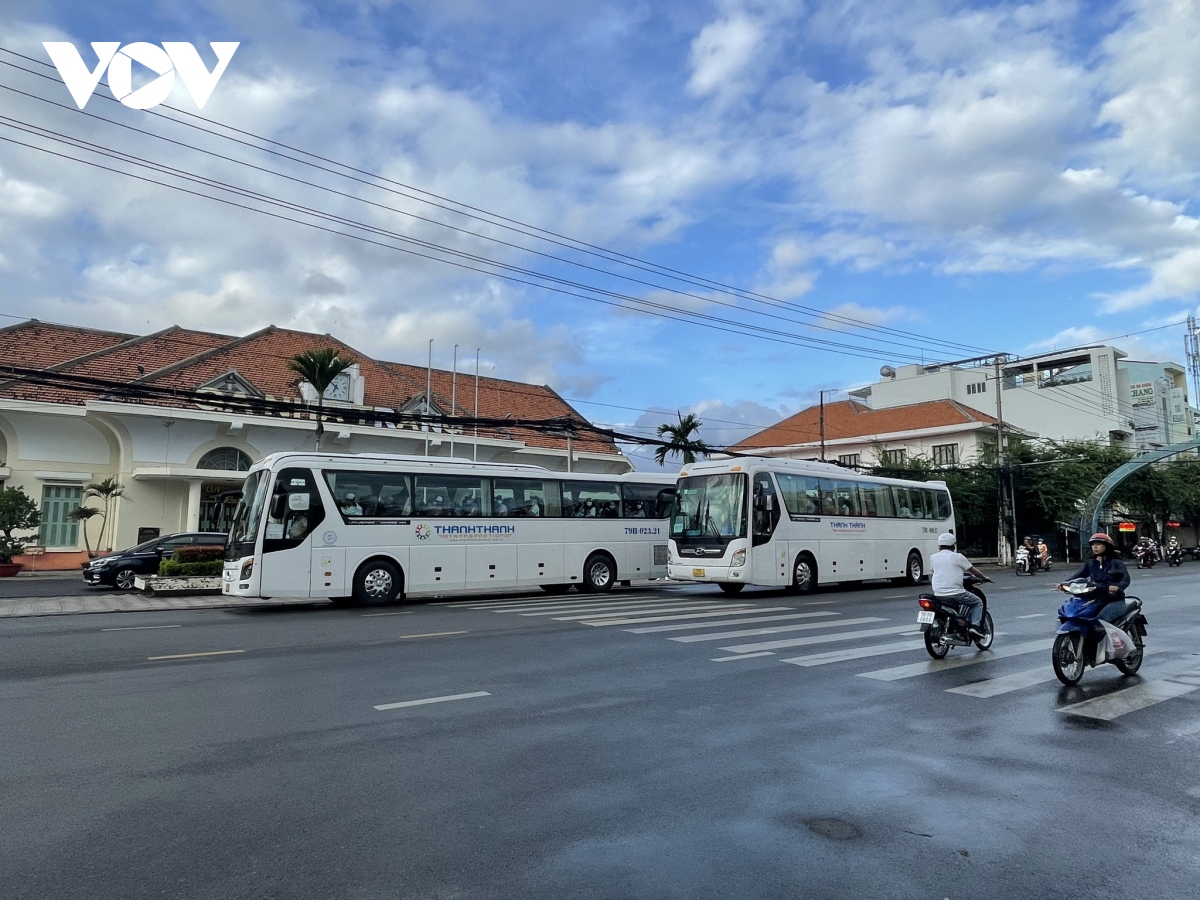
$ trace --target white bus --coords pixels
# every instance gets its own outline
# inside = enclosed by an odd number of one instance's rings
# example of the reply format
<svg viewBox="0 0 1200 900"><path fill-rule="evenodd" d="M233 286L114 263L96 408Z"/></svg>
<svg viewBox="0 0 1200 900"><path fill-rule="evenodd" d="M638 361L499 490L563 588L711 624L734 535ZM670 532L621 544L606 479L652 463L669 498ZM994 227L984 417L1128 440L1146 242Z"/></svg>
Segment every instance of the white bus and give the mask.
<svg viewBox="0 0 1200 900"><path fill-rule="evenodd" d="M248 472L226 546L222 590L225 595L243 597L328 597L337 602L392 603L409 593L471 591L537 586L553 594L575 585L588 592L608 592L616 582L666 576L668 519L675 487L660 476L632 473L621 476L555 472L533 465L507 465L422 457L289 452L270 455L254 464Z"/></svg>
<svg viewBox="0 0 1200 900"><path fill-rule="evenodd" d="M789 588L800 593L813 592L819 584L885 578L916 584L924 577L927 558L936 551L938 534L956 530L951 499L944 482L921 482L865 476L831 464L783 459L745 457L701 462L686 466L680 473L670 527L670 563L667 571L671 580L716 583L727 593L738 593L746 584Z"/></svg>

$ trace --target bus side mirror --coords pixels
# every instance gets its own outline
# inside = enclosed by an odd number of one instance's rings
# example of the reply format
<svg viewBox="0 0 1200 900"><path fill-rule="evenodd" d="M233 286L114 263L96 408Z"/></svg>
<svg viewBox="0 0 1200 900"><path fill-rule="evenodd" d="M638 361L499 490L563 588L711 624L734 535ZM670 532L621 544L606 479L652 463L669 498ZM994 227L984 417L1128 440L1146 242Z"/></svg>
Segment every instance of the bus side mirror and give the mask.
<svg viewBox="0 0 1200 900"><path fill-rule="evenodd" d="M286 501L287 495L282 493L277 493L272 497L270 512L270 518L274 520L282 520L286 510Z"/></svg>

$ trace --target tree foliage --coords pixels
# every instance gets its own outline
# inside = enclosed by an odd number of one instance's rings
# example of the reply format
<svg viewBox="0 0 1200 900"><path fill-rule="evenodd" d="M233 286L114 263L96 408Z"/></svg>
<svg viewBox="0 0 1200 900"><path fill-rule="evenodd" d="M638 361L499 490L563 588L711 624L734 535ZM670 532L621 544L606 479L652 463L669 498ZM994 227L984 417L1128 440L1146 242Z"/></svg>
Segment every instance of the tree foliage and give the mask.
<svg viewBox="0 0 1200 900"><path fill-rule="evenodd" d="M701 422L695 414L691 413L684 415L677 411L678 423L665 423L658 426L657 431L658 436L665 439L656 449L654 456L659 465L664 465L668 456L680 455L684 465L696 462L697 456L706 456L712 452L711 448L697 437Z"/></svg>
<svg viewBox="0 0 1200 900"><path fill-rule="evenodd" d="M12 536L14 531L23 531L37 528L40 523L40 515L36 503L18 487L0 488L0 557L0 563L10 563L13 557L22 553L31 540Z"/></svg>
<svg viewBox="0 0 1200 900"><path fill-rule="evenodd" d="M303 351L293 356L287 363L289 369L296 373L313 387L317 396L317 418L316 437L319 450L320 438L324 432L323 419L323 406L324 394L337 376L355 364L355 360L347 356L343 357L337 349L327 347Z"/></svg>

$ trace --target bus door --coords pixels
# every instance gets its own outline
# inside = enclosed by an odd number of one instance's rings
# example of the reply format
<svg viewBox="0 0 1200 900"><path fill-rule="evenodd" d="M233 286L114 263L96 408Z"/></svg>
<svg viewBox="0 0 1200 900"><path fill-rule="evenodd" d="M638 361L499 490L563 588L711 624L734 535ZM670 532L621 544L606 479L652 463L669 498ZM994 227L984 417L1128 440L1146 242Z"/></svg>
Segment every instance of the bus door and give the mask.
<svg viewBox="0 0 1200 900"><path fill-rule="evenodd" d="M787 545L785 541L775 539L781 515L780 498L769 472L754 475L751 503L752 541L750 583L758 585L775 585L786 584L788 572Z"/></svg>
<svg viewBox="0 0 1200 900"><path fill-rule="evenodd" d="M310 597L311 534L317 533L325 518L324 506L311 471L299 468L286 468L277 473L274 486L266 509L260 582L263 595L273 597Z"/></svg>

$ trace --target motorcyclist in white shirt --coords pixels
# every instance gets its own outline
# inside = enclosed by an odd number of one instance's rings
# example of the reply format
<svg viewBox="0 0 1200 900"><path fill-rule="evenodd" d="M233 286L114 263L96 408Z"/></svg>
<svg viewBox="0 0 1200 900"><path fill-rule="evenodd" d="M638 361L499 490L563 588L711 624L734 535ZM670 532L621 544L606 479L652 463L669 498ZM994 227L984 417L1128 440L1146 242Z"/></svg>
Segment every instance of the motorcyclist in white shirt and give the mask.
<svg viewBox="0 0 1200 900"><path fill-rule="evenodd" d="M964 575L968 573L983 581L989 580L966 557L955 550L956 539L954 534L948 532L939 535L938 542L939 550L930 557L931 575L931 586L936 597L953 601L967 608L969 630L974 637L982 637L984 633L982 626L982 602L979 597L964 588Z"/></svg>

